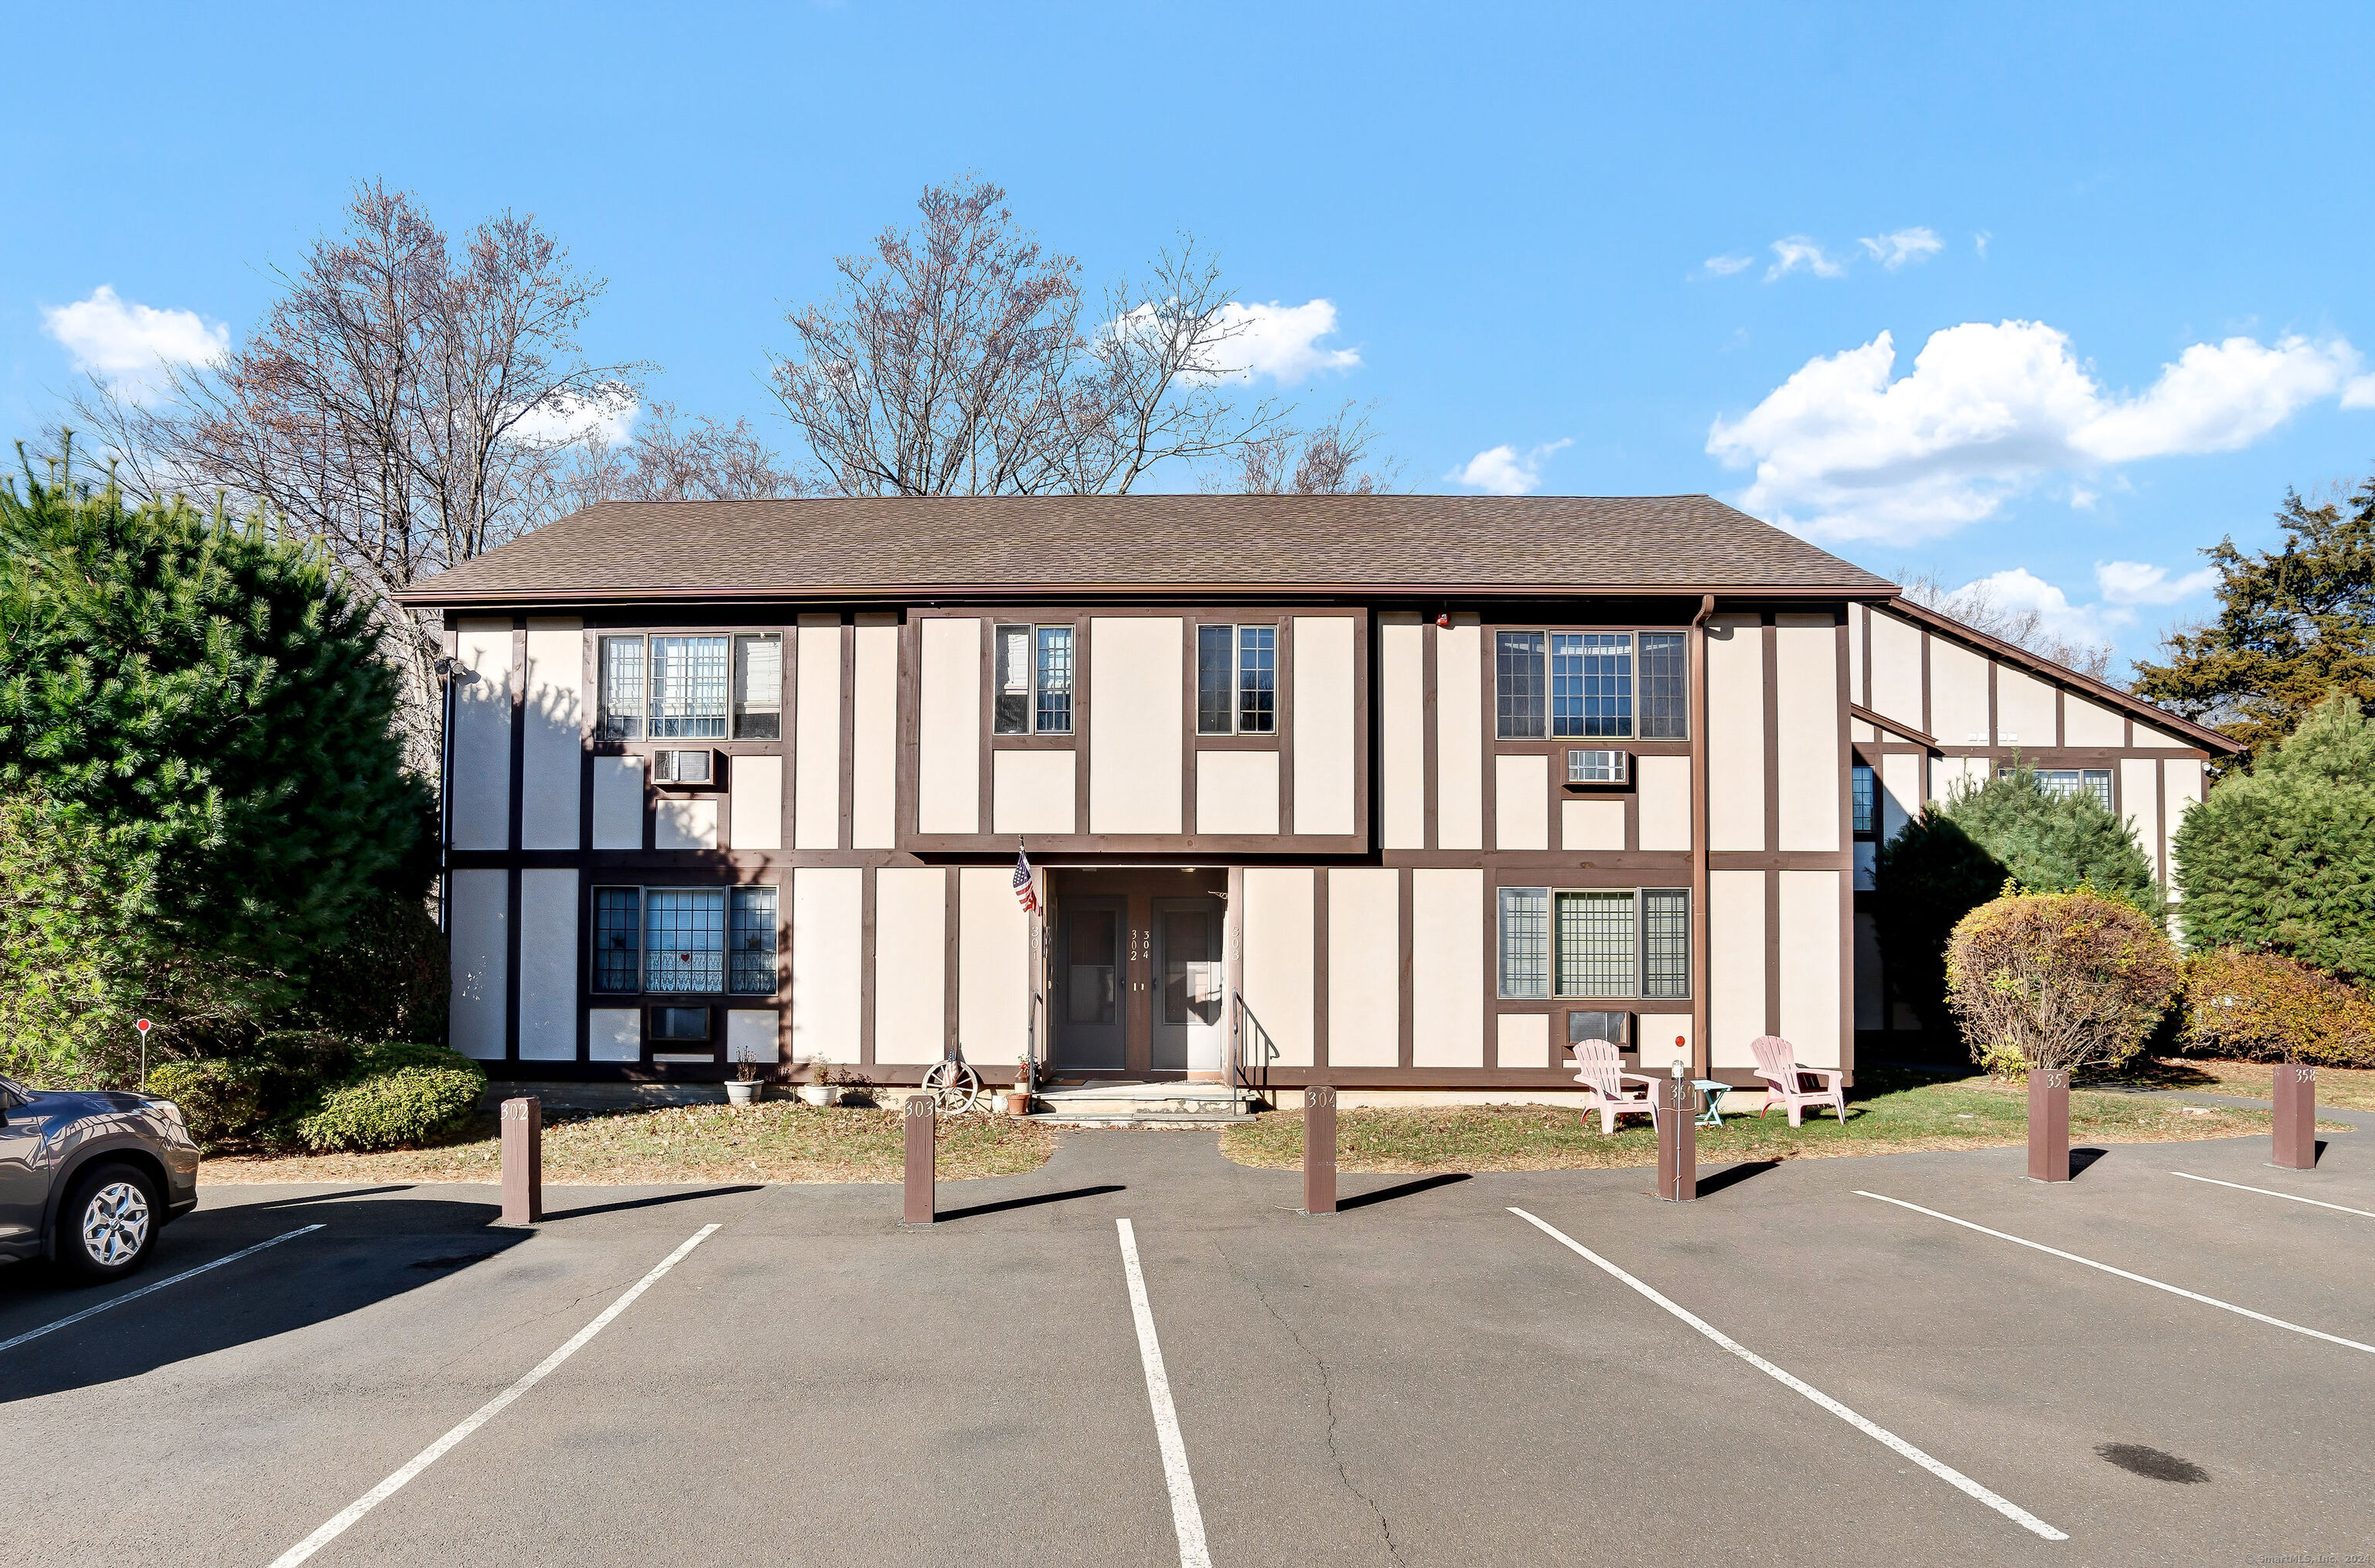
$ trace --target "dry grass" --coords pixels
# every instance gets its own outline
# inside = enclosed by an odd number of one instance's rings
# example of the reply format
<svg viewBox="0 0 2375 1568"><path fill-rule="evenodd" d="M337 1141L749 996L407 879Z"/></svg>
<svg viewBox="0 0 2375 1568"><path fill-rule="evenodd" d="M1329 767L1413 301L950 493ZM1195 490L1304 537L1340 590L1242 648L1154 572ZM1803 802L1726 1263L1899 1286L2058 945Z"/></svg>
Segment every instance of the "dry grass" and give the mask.
<svg viewBox="0 0 2375 1568"><path fill-rule="evenodd" d="M2272 1063L2189 1058L2157 1058L2131 1077L2156 1087L2187 1089L2264 1099L2273 1096ZM2375 1069L2317 1067L2317 1094L2319 1105L2360 1110L2375 1110Z"/></svg>
<svg viewBox="0 0 2375 1568"><path fill-rule="evenodd" d="M555 1114L545 1124L542 1141L544 1179L555 1185L654 1185L691 1182L893 1183L903 1178L904 1127L898 1109L813 1108L790 1101L769 1101L754 1106L699 1105L617 1112ZM380 1182L384 1181L495 1183L501 1178L498 1118L486 1113L446 1141L419 1149L360 1154L217 1156L204 1161L202 1180L219 1183ZM944 1181L1029 1173L1043 1164L1056 1147L1052 1134L1039 1125L975 1115L939 1123L938 1178Z"/></svg>
<svg viewBox="0 0 2375 1568"><path fill-rule="evenodd" d="M1598 1117L1554 1106L1342 1109L1338 1115L1339 1169L1354 1173L1416 1173L1654 1166L1655 1137L1646 1117L1624 1117L1614 1136L1601 1135ZM1778 1108L1765 1118L1727 1116L1724 1127L1696 1129L1697 1157L1701 1163L1865 1155L2023 1144L2026 1137L2026 1091L1982 1077L1942 1081L1873 1070L1860 1073L1844 1126L1827 1113L1793 1130ZM2163 1098L2082 1089L2070 1095L2073 1145L2205 1139L2270 1133L2270 1114L2255 1110L2184 1106ZM1302 1154L1300 1113L1275 1113L1224 1133L1223 1151L1240 1163L1269 1168L1295 1167Z"/></svg>

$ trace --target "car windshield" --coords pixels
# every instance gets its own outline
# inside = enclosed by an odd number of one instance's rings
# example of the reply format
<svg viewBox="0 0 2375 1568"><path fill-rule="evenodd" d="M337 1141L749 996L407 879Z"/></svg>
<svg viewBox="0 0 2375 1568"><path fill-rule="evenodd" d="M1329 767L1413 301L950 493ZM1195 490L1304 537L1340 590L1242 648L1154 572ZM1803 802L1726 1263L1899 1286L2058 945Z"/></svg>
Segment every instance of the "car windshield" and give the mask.
<svg viewBox="0 0 2375 1568"><path fill-rule="evenodd" d="M4 1076L0 1076L0 1093L5 1093L18 1100L28 1100L31 1098L32 1091L24 1085Z"/></svg>

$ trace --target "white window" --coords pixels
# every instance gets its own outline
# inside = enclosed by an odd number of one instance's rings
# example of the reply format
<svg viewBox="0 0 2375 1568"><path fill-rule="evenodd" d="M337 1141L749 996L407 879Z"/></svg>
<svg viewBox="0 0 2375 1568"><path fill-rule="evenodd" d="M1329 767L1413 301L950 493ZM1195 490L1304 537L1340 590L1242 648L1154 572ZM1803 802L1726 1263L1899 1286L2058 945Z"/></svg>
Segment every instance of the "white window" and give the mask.
<svg viewBox="0 0 2375 1568"><path fill-rule="evenodd" d="M1197 724L1199 735L1273 734L1277 728L1277 628L1273 625L1201 626L1197 629Z"/></svg>
<svg viewBox="0 0 2375 1568"><path fill-rule="evenodd" d="M600 639L598 739L723 739L727 733L729 639L724 635L657 635L654 636L607 636Z"/></svg>
<svg viewBox="0 0 2375 1568"><path fill-rule="evenodd" d="M1690 924L1687 889L1613 889L1562 890L1505 887L1498 890L1497 937L1498 992L1505 1000L1558 997L1637 997L1676 1000L1690 996Z"/></svg>
<svg viewBox="0 0 2375 1568"><path fill-rule="evenodd" d="M995 687L993 707L993 732L1001 735L1070 734L1073 727L1073 627L1068 626L1000 625L995 627Z"/></svg>
<svg viewBox="0 0 2375 1568"><path fill-rule="evenodd" d="M733 715L735 738L773 740L781 738L782 644L780 633L739 635L734 639Z"/></svg>

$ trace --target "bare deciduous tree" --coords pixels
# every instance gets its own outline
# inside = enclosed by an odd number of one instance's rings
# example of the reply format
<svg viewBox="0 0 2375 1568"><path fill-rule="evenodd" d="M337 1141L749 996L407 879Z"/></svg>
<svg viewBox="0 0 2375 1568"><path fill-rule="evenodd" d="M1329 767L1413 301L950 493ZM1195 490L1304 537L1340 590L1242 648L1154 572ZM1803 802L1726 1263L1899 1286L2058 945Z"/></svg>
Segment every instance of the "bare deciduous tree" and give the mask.
<svg viewBox="0 0 2375 1568"><path fill-rule="evenodd" d="M1378 437L1368 420L1373 407L1358 407L1348 401L1326 423L1308 430L1282 427L1264 437L1247 441L1235 453L1235 467L1207 477L1204 487L1210 492L1264 494L1374 494L1391 489L1402 466L1399 460L1375 454Z"/></svg>
<svg viewBox="0 0 2375 1568"><path fill-rule="evenodd" d="M476 225L456 251L410 195L371 183L353 192L343 233L318 238L255 331L216 362L171 369L161 398L143 406L97 384L75 402L75 420L111 449L128 489L226 490L241 504L266 508L294 535L323 540L357 580L379 595L391 657L402 674L415 764L434 772L439 723L433 629L386 597L546 522L567 495L561 481L577 425L632 407L640 364L588 364L576 334L607 284L570 267L564 250L530 218L504 213Z"/></svg>
<svg viewBox="0 0 2375 1568"><path fill-rule="evenodd" d="M773 361L773 386L817 460L819 487L853 495L1126 493L1158 464L1204 461L1272 432L1280 411L1269 401L1241 409L1223 388L1243 368L1230 363L1227 345L1247 324L1231 317L1218 266L1189 240L1158 255L1148 288L1109 290L1101 323L1086 326L1075 258L1049 252L1016 225L1000 186L970 176L924 191L916 230L885 229L869 253L842 257L836 297L790 312L798 349Z"/></svg>
<svg viewBox="0 0 2375 1568"><path fill-rule="evenodd" d="M770 500L809 493L806 483L782 466L777 456L743 418L729 423L703 416L679 430L674 406L653 400L639 409L632 442L614 445L599 430L584 436L561 482L573 509L606 501L670 501Z"/></svg>
<svg viewBox="0 0 2375 1568"><path fill-rule="evenodd" d="M2107 643L2086 639L2066 637L2048 628L2041 612L2034 607L2018 607L2002 602L1984 579L1949 591L1936 576L1927 573L1898 580L1908 598L1983 633L2015 645L2094 679L2107 681L2114 650Z"/></svg>

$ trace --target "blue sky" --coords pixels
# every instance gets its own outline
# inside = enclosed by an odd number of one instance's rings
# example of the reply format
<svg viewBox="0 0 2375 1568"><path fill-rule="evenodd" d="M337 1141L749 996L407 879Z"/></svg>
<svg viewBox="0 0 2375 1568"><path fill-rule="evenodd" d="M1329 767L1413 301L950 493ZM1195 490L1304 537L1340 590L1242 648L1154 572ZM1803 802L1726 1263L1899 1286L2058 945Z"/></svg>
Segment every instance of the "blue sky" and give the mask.
<svg viewBox="0 0 2375 1568"><path fill-rule="evenodd" d="M0 430L30 436L84 362L242 333L359 177L411 187L450 231L503 206L534 213L611 286L586 335L590 352L660 364L652 392L694 413L770 415L762 353L786 344L782 311L829 288L831 259L908 214L922 184L970 168L1005 183L1019 216L1101 282L1185 228L1221 249L1239 299L1264 310L1264 361L1315 406L1369 399L1414 489L1718 493L1879 571L1985 578L2136 655L2209 600L2186 580L2218 536L2264 544L2283 489L2357 480L2375 468L2375 205L2360 68L2375 42L2369 6L831 6L112 8L103 32L60 7L17 18L11 91L0 108L17 242L0 252Z"/></svg>

